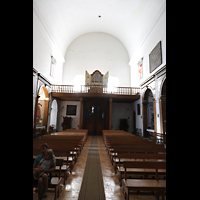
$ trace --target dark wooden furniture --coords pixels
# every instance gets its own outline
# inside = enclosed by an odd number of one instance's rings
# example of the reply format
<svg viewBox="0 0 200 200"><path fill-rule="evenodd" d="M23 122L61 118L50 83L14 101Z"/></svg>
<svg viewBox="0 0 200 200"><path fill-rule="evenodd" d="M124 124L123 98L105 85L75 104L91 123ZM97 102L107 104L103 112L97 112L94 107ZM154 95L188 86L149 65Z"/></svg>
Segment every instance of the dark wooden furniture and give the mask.
<svg viewBox="0 0 200 200"><path fill-rule="evenodd" d="M48 188L52 188L55 189L55 200L57 199L58 196L59 198L60 190L60 185L62 180L61 173L61 168L63 165L63 159L60 159L56 158L56 166L58 166L59 176L57 177L52 177L50 183L48 184ZM33 187L36 188L34 187L38 187L38 184L33 183Z"/></svg>
<svg viewBox="0 0 200 200"><path fill-rule="evenodd" d="M119 129L122 130L127 131L129 126L127 120L128 119L120 119L120 124Z"/></svg>
<svg viewBox="0 0 200 200"><path fill-rule="evenodd" d="M102 135L102 130L104 129L108 129L109 117L109 103L107 99L103 99L84 99L83 104L83 128L88 130L88 135Z"/></svg>
<svg viewBox="0 0 200 200"><path fill-rule="evenodd" d="M158 196L159 196L160 193L162 195L162 199L164 200L164 194L166 191L166 180L159 180L158 175L158 169L166 169L166 162L148 162L140 161L128 162L124 162L125 175L124 173L125 178L123 179L122 184L124 190L123 191L125 195L125 199L126 198L129 200L129 195L131 191L140 191L140 190L144 191L148 191L152 192L156 191ZM128 168L135 168L140 169L138 168L147 169L153 169L155 170L156 178L155 180L149 179L127 179L126 174L126 172Z"/></svg>
<svg viewBox="0 0 200 200"><path fill-rule="evenodd" d="M63 117L63 123L61 124L63 128L63 130L67 129L71 129L71 124L72 118L70 117Z"/></svg>

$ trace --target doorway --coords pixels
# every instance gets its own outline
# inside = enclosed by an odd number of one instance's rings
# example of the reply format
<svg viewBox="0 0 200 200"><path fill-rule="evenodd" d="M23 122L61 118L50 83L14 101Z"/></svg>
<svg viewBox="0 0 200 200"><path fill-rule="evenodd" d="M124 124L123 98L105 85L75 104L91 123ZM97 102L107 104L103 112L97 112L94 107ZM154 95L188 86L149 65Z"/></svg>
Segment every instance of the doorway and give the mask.
<svg viewBox="0 0 200 200"><path fill-rule="evenodd" d="M155 103L153 98L153 94L151 90L149 89L148 88L145 92L143 100L143 125L144 137L148 137L149 135L147 131L147 129L151 129L151 130L156 132L157 131L156 124L155 119L154 121L156 114Z"/></svg>
<svg viewBox="0 0 200 200"><path fill-rule="evenodd" d="M84 129L88 129L88 135L102 135L102 130L107 129L108 129L108 109L109 107L108 100L102 99L103 100L95 99L88 99L83 101L83 127Z"/></svg>
<svg viewBox="0 0 200 200"><path fill-rule="evenodd" d="M36 127L44 127L44 125L47 131L47 122L48 112L49 96L47 88L44 86L42 86L39 91L37 106L36 119Z"/></svg>

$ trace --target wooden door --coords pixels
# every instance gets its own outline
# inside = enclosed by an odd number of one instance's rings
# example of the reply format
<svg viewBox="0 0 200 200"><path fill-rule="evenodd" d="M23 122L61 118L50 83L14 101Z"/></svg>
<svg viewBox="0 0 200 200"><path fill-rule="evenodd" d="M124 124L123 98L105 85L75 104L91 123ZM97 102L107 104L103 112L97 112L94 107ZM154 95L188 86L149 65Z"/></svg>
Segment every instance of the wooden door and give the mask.
<svg viewBox="0 0 200 200"><path fill-rule="evenodd" d="M108 129L108 101L104 100L96 100L92 99L94 100L86 100L84 101L83 116L83 127L86 129L88 129L88 134L91 135L102 135L102 130L104 129Z"/></svg>

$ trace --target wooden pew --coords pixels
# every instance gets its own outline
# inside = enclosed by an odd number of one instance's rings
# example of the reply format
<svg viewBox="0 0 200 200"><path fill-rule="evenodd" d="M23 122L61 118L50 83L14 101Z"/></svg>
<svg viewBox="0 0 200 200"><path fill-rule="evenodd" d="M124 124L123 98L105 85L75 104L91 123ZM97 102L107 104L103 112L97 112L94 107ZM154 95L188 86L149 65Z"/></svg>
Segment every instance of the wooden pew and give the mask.
<svg viewBox="0 0 200 200"><path fill-rule="evenodd" d="M58 196L59 198L60 190L60 185L62 180L61 173L61 168L63 165L63 159L56 159L56 166L58 166L59 170L58 169L59 173L59 176L57 177L52 177L52 178L49 184L48 183L48 188L52 188L55 189L55 200L57 199ZM33 183L33 187L35 188L36 187L37 189L38 185L38 184Z"/></svg>
<svg viewBox="0 0 200 200"><path fill-rule="evenodd" d="M128 132L121 130L102 130L102 133L104 142L104 144L106 140L106 136L134 136L134 135Z"/></svg>
<svg viewBox="0 0 200 200"><path fill-rule="evenodd" d="M66 145L53 144L47 143L49 148L53 149L54 154L56 157L60 157L64 159L64 164L70 168L69 170L71 171L78 158L78 155L80 150L75 148L75 147L73 144L72 146ZM41 145L35 144L33 146L33 155L37 156L38 154L39 156L40 152L39 146Z"/></svg>
<svg viewBox="0 0 200 200"><path fill-rule="evenodd" d="M35 140L33 140L33 145L37 146L38 144L40 147L40 144L47 143L50 149L50 146L64 146L64 145L70 147L74 145L76 149L76 151L79 147L81 152L82 149L84 144L83 137L84 136L72 136L52 135L47 135ZM54 148L52 147L51 148L54 150Z"/></svg>
<svg viewBox="0 0 200 200"><path fill-rule="evenodd" d="M84 145L88 131L87 130L81 131L77 131L71 132L71 130L67 130L66 132L58 132L54 134L48 135L43 136L39 138L33 140L33 155L35 155L35 156L40 154L40 150L39 148L41 144L47 143L49 148L53 149L54 153L55 156L63 159L64 160L64 164L61 169L61 170L64 175L64 185L67 177L67 172L72 170L74 165L75 164L82 149Z"/></svg>
<svg viewBox="0 0 200 200"><path fill-rule="evenodd" d="M54 133L57 135L83 135L84 137L84 142L86 142L88 134L88 130L86 129L66 129L61 132Z"/></svg>
<svg viewBox="0 0 200 200"><path fill-rule="evenodd" d="M52 148L55 156L57 161L57 159L63 159L63 165L61 169L61 171L63 175L64 181L64 185L67 178L67 173L72 170L76 160L75 156L70 154L70 149L67 150L66 148L57 150L59 149L54 148L53 149L52 146L48 148ZM40 154L40 150L38 149L38 145L37 147L33 148L33 157L35 157ZM56 166L56 172L58 168Z"/></svg>
<svg viewBox="0 0 200 200"><path fill-rule="evenodd" d="M166 135L162 133L153 132L149 132L150 135L149 138L151 141L155 141L156 143L165 144L166 142Z"/></svg>
<svg viewBox="0 0 200 200"><path fill-rule="evenodd" d="M126 198L129 200L129 195L131 191L148 191L152 192L156 191L157 193L162 195L162 199L164 200L164 194L166 191L166 180L159 180L158 171L158 169L166 169L166 162L149 162L139 161L129 162L125 161L124 164L125 174L123 175L126 177L122 180L122 184L123 192ZM135 168L150 169L154 169L155 171L156 176L156 180L142 179L127 179L127 173L126 173L128 168Z"/></svg>
<svg viewBox="0 0 200 200"><path fill-rule="evenodd" d="M104 130L104 142L112 163L113 165L113 162L118 153L125 153L129 152L136 153L151 153L166 152L166 150L164 147L164 145L156 145L156 143L147 139L142 138L138 136L136 136L124 131L122 132L118 130L117 131L109 130L110 131Z"/></svg>
<svg viewBox="0 0 200 200"><path fill-rule="evenodd" d="M166 154L157 154L147 153L149 154L143 153L119 153L118 156L118 161L116 160L114 164L114 168L116 171L117 172L120 184L121 186L121 181L123 177L124 179L124 169L123 162L128 161L165 161L166 163ZM149 169L144 169L140 168L140 169L133 168L129 168L126 173L127 173L127 176L137 175L141 175L145 178L149 177L149 175L153 175L155 174L155 170ZM159 169L158 171L159 175L166 175L166 170L164 169Z"/></svg>
<svg viewBox="0 0 200 200"><path fill-rule="evenodd" d="M133 144L141 144L145 143L154 144L156 143L152 141L147 140L149 139L144 139L140 137L136 136L135 137L129 136L131 137L124 136L123 137L111 138L113 137L109 138L111 137L107 137L105 144L106 148L107 149L114 145L123 145L123 144L125 145L128 144L126 145L130 144L128 145Z"/></svg>
<svg viewBox="0 0 200 200"><path fill-rule="evenodd" d="M113 164L115 160L119 153L156 153L156 154L160 153L165 154L166 152L166 148L165 150L164 146L155 145L153 146L140 145L138 146L127 148L123 148L115 147L114 149L110 149L109 151L109 155L111 160L112 165Z"/></svg>
<svg viewBox="0 0 200 200"><path fill-rule="evenodd" d="M138 136L130 135L128 136L106 136L105 139L106 137L104 144L105 142L106 149L107 149L113 145L126 144L135 144L139 143L137 144L144 143L154 143L155 145L155 142L151 142L147 139L142 138Z"/></svg>
<svg viewBox="0 0 200 200"><path fill-rule="evenodd" d="M64 180L64 184L65 186L65 182L67 179L67 174L69 170L70 172L70 163L68 162L68 158L66 157L55 156L57 162L58 159L58 161L62 159L63 160L63 163L61 167L61 171L60 168L60 167L58 164L56 167L55 172L51 173L53 174L55 174L59 173L59 177L62 176ZM37 156L33 156L33 161L36 157ZM65 163L64 163L66 160L67 164Z"/></svg>
<svg viewBox="0 0 200 200"><path fill-rule="evenodd" d="M44 136L37 140L39 141L46 140L46 143L53 141L51 142L55 143L54 139L55 141L56 139L56 143L62 144L60 143L72 144L76 144L80 147L81 151L83 147L85 142L84 137L85 136L73 135L74 136L68 135L48 135Z"/></svg>

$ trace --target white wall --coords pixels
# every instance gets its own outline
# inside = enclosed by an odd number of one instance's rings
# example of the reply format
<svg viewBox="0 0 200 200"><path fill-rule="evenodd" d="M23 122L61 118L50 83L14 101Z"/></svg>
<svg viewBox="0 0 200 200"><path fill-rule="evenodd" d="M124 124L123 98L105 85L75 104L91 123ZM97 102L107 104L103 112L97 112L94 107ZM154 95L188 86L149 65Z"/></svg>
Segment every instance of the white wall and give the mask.
<svg viewBox="0 0 200 200"><path fill-rule="evenodd" d="M72 117L72 121L71 128L76 129L80 128L79 127L79 123L80 109L80 102L78 101L61 101L60 104L60 109L58 114L58 118L59 124L57 124L58 130L58 131L62 131L63 130L63 126L62 128L61 124L63 121L63 117L69 116L67 117ZM66 115L67 104L68 105L77 105L76 116L72 116Z"/></svg>
<svg viewBox="0 0 200 200"><path fill-rule="evenodd" d="M143 82L150 76L153 74L166 64L166 10L164 9L160 17L154 26L149 34L143 41L137 51L133 54L129 63L131 67L131 87L138 86ZM162 64L152 72L150 74L149 65L149 55L153 49L157 44L160 40L161 41L162 51ZM139 80L138 71L138 66L137 64L142 57L143 57L143 76L144 77Z"/></svg>
<svg viewBox="0 0 200 200"><path fill-rule="evenodd" d="M65 60L63 60L62 56L58 56L55 49L52 47L50 43L46 38L41 30L40 26L38 21L34 21L37 20L34 18L35 20L33 20L33 67L40 73L44 76L53 84L62 84L62 80L63 62ZM53 56L56 60L56 71L55 78L52 78L50 75L51 56Z"/></svg>
<svg viewBox="0 0 200 200"><path fill-rule="evenodd" d="M104 74L109 70L109 76L119 79L119 86L128 86L137 87L146 80L153 74L164 66L166 65L166 11L164 8L161 12L160 16L145 38L141 40L141 44L133 54L130 59L126 49L122 43L116 38L111 35L104 33L87 33L75 39L69 46L63 60L62 56L57 53L45 35L41 28L40 24L34 17L33 24L33 66L37 71L43 75L53 84L75 84L77 77L81 80L80 84L85 84L85 70L87 70L90 74L96 70L100 70ZM149 65L149 54L159 41L161 41L162 47L162 64L150 74ZM113 103L113 116L112 121L113 129L119 129L119 119L129 116L131 121L132 115L133 114L126 110L127 106L117 107L117 104ZM59 118L58 131L62 130L61 124L63 120L62 117L66 115L66 104L77 105L77 114L72 121L72 128L78 128L79 122L79 110L80 102L73 102L61 101L61 108L58 118ZM156 100L157 126L157 132L160 132L159 103L160 86L162 79L155 77L156 81L151 83ZM142 122L142 101L143 89L142 91L140 100L135 101L132 106L136 111L138 102L141 106L141 115L136 115L136 128L140 128L143 129ZM55 56L57 71L55 78L50 77L50 71L51 55ZM138 74L138 68L137 63L143 56L143 78L139 81ZM34 80L33 86L35 89L36 80ZM132 123L128 121L129 125L129 130ZM120 114L120 112L116 110L122 109ZM64 60L65 58L65 63L63 64Z"/></svg>
<svg viewBox="0 0 200 200"><path fill-rule="evenodd" d="M82 76L82 80L80 84L85 84L85 70L87 70L90 74L97 70L104 74L109 70L109 76L119 78L119 86L130 86L130 67L128 63L129 61L129 57L127 52L123 44L116 38L108 34L104 33L87 33L77 38L71 43L66 52L65 58L65 62L63 66L63 77L62 84L73 84L76 76Z"/></svg>
<svg viewBox="0 0 200 200"><path fill-rule="evenodd" d="M127 122L129 126L128 131L128 132L132 133L133 129L133 117L132 104L130 103L112 103L112 130L119 130L120 120L121 119L127 119Z"/></svg>
<svg viewBox="0 0 200 200"><path fill-rule="evenodd" d="M135 111L136 115L136 129L141 129L141 133L143 128L143 123L142 119L141 115L142 117L142 109L141 100L139 99L135 101L134 102L132 106L134 107L132 109ZM140 104L140 115L137 114L137 104Z"/></svg>
<svg viewBox="0 0 200 200"><path fill-rule="evenodd" d="M157 20L147 36L143 40L135 53L133 54L129 63L130 64L131 78L131 85L132 87L137 86L141 86L142 82L143 83L150 77L166 65L166 7L162 7L164 8L160 11L160 16ZM160 118L159 101L159 97L161 85L161 81L163 80L163 76L159 75L160 79L155 76L151 81L144 84L141 89L141 95L140 100L135 101L134 104L134 109L136 109L137 104L140 103L141 107L140 112L141 110L141 116L136 115L136 128L138 128L142 129L142 133L144 132L143 129L143 125L142 108L142 96L146 90L146 86L148 86L152 89L154 97L156 100L156 112L157 128L157 132L160 132ZM157 44L160 40L161 41L162 55L162 64L152 72L150 74L149 63L149 55L153 49ZM138 70L138 66L137 64L142 57L143 59L143 78L139 80Z"/></svg>

